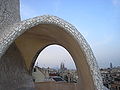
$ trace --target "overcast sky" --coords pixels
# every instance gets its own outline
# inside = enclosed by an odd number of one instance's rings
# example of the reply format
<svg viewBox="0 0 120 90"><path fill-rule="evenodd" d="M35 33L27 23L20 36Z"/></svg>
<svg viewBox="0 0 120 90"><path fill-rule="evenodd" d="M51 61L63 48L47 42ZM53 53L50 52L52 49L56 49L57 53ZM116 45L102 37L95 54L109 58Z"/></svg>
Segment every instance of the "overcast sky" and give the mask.
<svg viewBox="0 0 120 90"><path fill-rule="evenodd" d="M113 66L120 66L120 20L120 0L28 0L21 0L21 16L22 20L30 18L37 16L42 16L40 15L48 14L52 15L57 16L69 22L74 25L85 38L90 45L94 53L98 63L100 67L108 67L110 62L114 63L113 64ZM70 55L68 54L66 50L58 46L50 46L44 50L39 58L41 60L39 63L44 66L51 65L55 65L55 67L59 64L57 63L62 61L67 62L69 62L69 66L67 67L74 67L74 65L71 65L72 63ZM57 52L60 51L60 53ZM47 54L47 58L46 56Z"/></svg>

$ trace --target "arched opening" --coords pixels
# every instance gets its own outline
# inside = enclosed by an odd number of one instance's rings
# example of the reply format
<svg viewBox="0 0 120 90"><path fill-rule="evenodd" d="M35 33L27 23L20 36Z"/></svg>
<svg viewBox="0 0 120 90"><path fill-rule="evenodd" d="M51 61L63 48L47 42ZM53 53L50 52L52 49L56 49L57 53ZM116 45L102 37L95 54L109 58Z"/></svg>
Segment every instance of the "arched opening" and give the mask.
<svg viewBox="0 0 120 90"><path fill-rule="evenodd" d="M39 66L47 68L48 67L54 68L58 69L60 64L63 62L66 66L67 68L72 69L76 69L76 66L71 55L70 54L65 48L59 45L53 44L54 45L50 45L44 48L39 54L35 62L34 66Z"/></svg>
<svg viewBox="0 0 120 90"><path fill-rule="evenodd" d="M49 86L49 90L79 90L77 87L77 83L78 77L76 67L74 62L71 56L67 50L61 46L57 45L50 45L48 46L39 53L38 57L36 57L35 63L32 69L32 74L33 80L37 89L40 90L44 90L48 89Z"/></svg>
<svg viewBox="0 0 120 90"><path fill-rule="evenodd" d="M23 76L20 76L24 82L24 83L18 81L18 83L22 83L23 84L18 84L22 87L30 86L33 87L33 82L25 76L27 75L31 78L30 74L26 73L25 74L24 69L26 72L31 71L31 67L33 63L34 58L36 54L37 53L41 51L46 47L50 45L56 44L61 46L65 48L70 54L73 58L74 62L76 63L76 67L78 72L78 77L80 77L78 80L78 86L80 90L94 90L102 88L102 86L101 77L100 77L98 68L93 54L89 46L81 34L78 32L76 30L72 25L66 22L59 18L50 16L40 16L42 17L37 17L33 19L27 20L17 24L18 25L17 27L13 27L10 31L12 33L10 36L8 35L5 40L6 42L3 42L2 46L2 53L6 51L5 55L4 53L0 54L2 57L3 58L5 57L6 53L8 53L8 57L7 55L6 59L12 55L16 58L12 58L14 63L14 60L19 60L16 54L20 55L22 62L21 64L25 64L22 66L23 72L22 70ZM18 67L18 73L15 72L14 77L15 75L17 79L17 74L20 74L21 65L17 64L10 67L16 68L15 67ZM8 42L6 40L8 40L9 43L5 43ZM7 64L7 62L3 62L6 64ZM17 50L15 53L14 50ZM24 84L28 84L29 85L24 85ZM9 45L9 49L8 47ZM10 50L10 54L9 52Z"/></svg>
<svg viewBox="0 0 120 90"><path fill-rule="evenodd" d="M32 60L36 53L40 50L41 50L47 46L53 44L57 44L62 46L68 50L73 58L75 63L76 63L76 66L78 70L78 74L80 78L81 76L80 80L78 80L81 87L79 88L86 88L91 89L89 88L93 89L94 88L93 86L93 82L92 77L90 73L90 69L88 68L90 68L86 60L85 54L84 53L81 48L81 47L77 41L67 32L63 29L57 26L50 24L40 24L42 25L38 25L34 27L27 31L19 37L17 38L15 42L25 60L25 62L27 66L28 69L30 69ZM83 87L86 86L88 87Z"/></svg>
<svg viewBox="0 0 120 90"><path fill-rule="evenodd" d="M40 49L36 54L34 57L30 68L32 68L38 64L38 62L42 62L40 63L41 65L39 66L43 67L43 64L45 68L46 66L53 67L52 65L54 63L52 63L50 62L53 62L55 62L54 65L55 65L56 62L56 65L55 67L57 67L59 65L60 65L61 62L65 62L70 69L77 69L73 59L69 52L62 46L55 44L51 45L49 45L42 49L43 50ZM71 68L69 64L73 65L72 66ZM65 61L67 60L70 62ZM53 58L54 61L52 61ZM50 66L50 64L51 63L51 64L51 66ZM45 64L46 61L46 65ZM48 65L48 62L49 64L49 65Z"/></svg>

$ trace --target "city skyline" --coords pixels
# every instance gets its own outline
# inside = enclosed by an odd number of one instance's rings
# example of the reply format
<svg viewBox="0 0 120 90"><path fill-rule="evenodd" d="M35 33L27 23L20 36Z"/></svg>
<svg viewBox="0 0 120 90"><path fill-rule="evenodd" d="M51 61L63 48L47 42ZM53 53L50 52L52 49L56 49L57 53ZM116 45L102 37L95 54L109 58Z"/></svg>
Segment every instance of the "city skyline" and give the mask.
<svg viewBox="0 0 120 90"><path fill-rule="evenodd" d="M60 64L63 63L65 64L65 68L66 67L69 69L76 69L75 63L74 62L71 56L67 50L61 46L57 45L51 45L47 47L46 47L39 55L36 61L36 65L40 67L42 67L49 68L47 67L58 69L60 68ZM51 51L54 50L55 52L55 53ZM54 61L51 61L52 60Z"/></svg>
<svg viewBox="0 0 120 90"><path fill-rule="evenodd" d="M62 62L63 63L64 63L66 68L71 69L76 69L76 66L72 57L68 51L64 48L62 46L56 45L51 45L47 47L42 51L41 52L38 57L36 61L35 65L41 67L42 69L42 67L46 68L51 67L49 68L59 69ZM120 65L114 65L114 62L107 62L107 66L105 67L99 67L102 68L110 68L112 64L112 67L116 67L120 66ZM54 50L54 52L51 51ZM54 62L51 61L52 59L53 61Z"/></svg>
<svg viewBox="0 0 120 90"><path fill-rule="evenodd" d="M22 20L41 15L46 14L54 15L60 17L69 22L73 24L85 38L90 45L93 51L97 61L100 67L108 67L110 62L112 62L114 66L119 66L120 64L120 54L119 56L120 50L120 27L119 25L120 21L120 0L90 0L92 1L84 0L86 1L78 0L74 1L62 0L54 0L50 1L48 0L44 1L40 0L36 0L36 2L32 1L34 0L29 1L21 0L21 12ZM66 55L65 54L66 57L64 58L71 58ZM54 49L54 53L56 53L55 51ZM55 58L54 62L56 60Z"/></svg>

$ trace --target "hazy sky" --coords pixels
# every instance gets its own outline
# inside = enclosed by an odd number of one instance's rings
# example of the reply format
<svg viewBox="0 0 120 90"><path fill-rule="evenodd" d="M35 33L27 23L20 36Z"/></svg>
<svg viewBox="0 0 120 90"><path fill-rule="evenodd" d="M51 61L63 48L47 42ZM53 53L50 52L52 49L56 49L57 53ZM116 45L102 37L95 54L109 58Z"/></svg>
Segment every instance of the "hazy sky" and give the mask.
<svg viewBox="0 0 120 90"><path fill-rule="evenodd" d="M30 18L37 16L42 16L40 15L48 14L60 17L74 25L80 32L85 38L90 45L95 55L97 60L100 67L108 67L109 63L112 62L114 66L120 66L120 22L120 0L21 0L21 14L22 20ZM44 55L48 54L50 54L46 57L49 58L55 62L56 62L54 65L58 65L57 64L57 61L54 60L59 60L63 61L65 59L70 59L69 55L67 53L66 54L64 49L62 49L59 46L53 47L50 49L43 51L45 54L41 55L42 60L44 56ZM51 55L50 53L56 54L60 49L63 51L60 51L61 55L63 55L62 53L65 53L63 57L55 57L57 56L50 57ZM51 63L49 64L52 65L51 62L46 59L48 62L45 61L47 66L47 63ZM41 62L42 63L44 61L41 61Z"/></svg>

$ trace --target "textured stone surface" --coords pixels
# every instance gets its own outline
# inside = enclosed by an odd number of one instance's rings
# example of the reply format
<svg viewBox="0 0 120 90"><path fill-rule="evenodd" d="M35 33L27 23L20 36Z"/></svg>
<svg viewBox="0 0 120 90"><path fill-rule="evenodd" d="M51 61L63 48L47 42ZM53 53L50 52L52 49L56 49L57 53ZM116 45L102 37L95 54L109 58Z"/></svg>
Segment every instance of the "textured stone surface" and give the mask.
<svg viewBox="0 0 120 90"><path fill-rule="evenodd" d="M24 61L24 60L21 55L15 44L13 43L10 47L6 52L6 54L1 57L0 62L0 90L35 90L33 89L34 85L31 77L27 71Z"/></svg>
<svg viewBox="0 0 120 90"><path fill-rule="evenodd" d="M8 25L10 25L19 21L20 21L19 5L19 0L0 0L0 27L0 32L4 32L2 31L1 30L4 30L1 28L4 28Z"/></svg>

